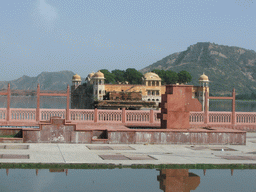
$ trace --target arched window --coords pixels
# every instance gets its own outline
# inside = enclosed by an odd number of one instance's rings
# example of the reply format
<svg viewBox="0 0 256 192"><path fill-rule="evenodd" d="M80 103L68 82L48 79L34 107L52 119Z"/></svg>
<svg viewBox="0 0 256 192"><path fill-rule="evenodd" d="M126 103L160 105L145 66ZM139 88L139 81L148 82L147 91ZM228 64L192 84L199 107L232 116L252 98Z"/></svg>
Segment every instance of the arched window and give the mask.
<svg viewBox="0 0 256 192"><path fill-rule="evenodd" d="M147 100L150 101L150 99Z"/></svg>

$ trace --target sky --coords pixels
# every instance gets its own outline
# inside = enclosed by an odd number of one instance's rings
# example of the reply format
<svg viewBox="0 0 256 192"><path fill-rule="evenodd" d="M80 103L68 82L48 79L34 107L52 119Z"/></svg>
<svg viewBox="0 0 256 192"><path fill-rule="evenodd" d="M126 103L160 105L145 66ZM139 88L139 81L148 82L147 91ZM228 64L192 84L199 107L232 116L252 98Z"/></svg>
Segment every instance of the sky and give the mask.
<svg viewBox="0 0 256 192"><path fill-rule="evenodd" d="M7 81L16 79L24 75L34 77L43 72L53 72L67 70L72 71L85 78L89 73L104 69L108 70L134 68L139 70L175 52L185 51L189 46L200 42L209 42L221 45L236 46L256 51L256 0L251 0L10 0L1 2L0 9L0 81Z"/></svg>

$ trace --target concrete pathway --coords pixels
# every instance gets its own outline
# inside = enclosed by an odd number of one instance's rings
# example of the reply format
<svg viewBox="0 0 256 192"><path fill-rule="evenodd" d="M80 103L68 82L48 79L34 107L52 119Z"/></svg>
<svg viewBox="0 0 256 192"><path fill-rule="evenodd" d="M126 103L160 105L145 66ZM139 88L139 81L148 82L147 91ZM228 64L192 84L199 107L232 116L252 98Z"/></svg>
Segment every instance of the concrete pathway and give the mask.
<svg viewBox="0 0 256 192"><path fill-rule="evenodd" d="M127 145L121 144L28 144L24 143L20 144L9 143L11 144L4 143L0 144L0 163L85 163L89 164L93 163L100 164L120 164L124 165L141 164L256 164L256 133L247 133L247 145L155 145L131 144Z"/></svg>

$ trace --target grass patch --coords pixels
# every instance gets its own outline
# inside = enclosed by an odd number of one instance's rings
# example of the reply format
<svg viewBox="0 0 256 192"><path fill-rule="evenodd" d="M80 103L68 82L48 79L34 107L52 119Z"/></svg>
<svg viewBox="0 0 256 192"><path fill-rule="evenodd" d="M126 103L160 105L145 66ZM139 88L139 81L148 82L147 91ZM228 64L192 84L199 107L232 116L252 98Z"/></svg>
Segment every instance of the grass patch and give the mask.
<svg viewBox="0 0 256 192"><path fill-rule="evenodd" d="M110 164L54 164L34 163L0 163L0 169L114 169L118 168L120 169L124 168L141 169L256 169L256 164L162 164L158 165L150 164L142 164L124 165L118 164L120 165Z"/></svg>
<svg viewBox="0 0 256 192"><path fill-rule="evenodd" d="M5 138L15 138L16 134L12 135L0 135L0 137Z"/></svg>

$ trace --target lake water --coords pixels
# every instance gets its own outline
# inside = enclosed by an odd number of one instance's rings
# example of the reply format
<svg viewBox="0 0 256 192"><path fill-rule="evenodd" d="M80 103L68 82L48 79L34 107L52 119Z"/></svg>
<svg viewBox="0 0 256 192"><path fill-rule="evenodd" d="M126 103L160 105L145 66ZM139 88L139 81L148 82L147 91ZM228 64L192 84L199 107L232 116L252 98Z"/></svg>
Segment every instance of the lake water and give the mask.
<svg viewBox="0 0 256 192"><path fill-rule="evenodd" d="M232 177L231 174L231 170L221 169L223 170L206 170L205 176L203 170L171 169L158 170L152 169L102 169L97 170L79 169L59 170L38 169L38 174L36 177L36 170L32 169L10 169L6 171L5 169L0 169L0 191L3 192L9 191L13 192L18 191L26 192L47 191L57 191L61 192L65 191L69 192L86 191L101 192L105 191L118 192L155 192L159 191L172 192L187 192L191 191L202 192L256 192L256 181L255 183L256 174L256 170L234 170Z"/></svg>
<svg viewBox="0 0 256 192"><path fill-rule="evenodd" d="M11 108L36 108L37 102L36 104L37 100L36 97L32 96L12 96L11 99ZM40 100L40 107L43 108L50 108L65 109L66 107L66 98L64 97L52 97L42 96ZM232 109L232 101L230 100L210 100L210 111L231 111ZM256 112L256 101L248 101L236 100L236 111L247 112ZM7 101L6 96L0 96L0 108L5 108L7 104Z"/></svg>
<svg viewBox="0 0 256 192"><path fill-rule="evenodd" d="M11 191L11 192L18 191L30 192L39 191L92 191L99 192L104 191L123 192L138 191L155 192L159 191L172 192L190 191L203 192L207 191L216 192L246 192L256 192L256 170L234 170L232 177L231 170L207 170L205 176L202 170L166 170L144 169L109 169L97 170L79 169L59 170L50 170L46 169L38 170L38 174L36 177L36 170L30 169L10 169L6 171L5 169L0 169L0 192ZM66 108L66 98L60 97L41 97L41 108ZM11 107L16 108L36 108L36 97L12 97ZM210 111L232 111L232 101L216 100L210 100ZM256 101L242 101L236 100L236 111L252 112L256 112ZM0 96L0 107L6 107L6 97Z"/></svg>

